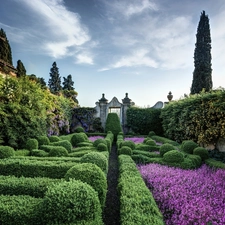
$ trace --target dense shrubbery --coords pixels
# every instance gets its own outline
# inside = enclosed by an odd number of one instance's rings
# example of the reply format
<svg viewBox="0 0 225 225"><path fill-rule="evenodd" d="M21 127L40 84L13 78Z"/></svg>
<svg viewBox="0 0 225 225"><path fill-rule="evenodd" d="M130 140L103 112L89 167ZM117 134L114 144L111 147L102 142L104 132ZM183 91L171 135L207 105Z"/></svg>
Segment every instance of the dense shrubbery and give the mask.
<svg viewBox="0 0 225 225"><path fill-rule="evenodd" d="M184 161L184 157L183 153L176 150L172 150L168 152L167 152L163 155L163 159L165 162L172 163L180 163Z"/></svg>
<svg viewBox="0 0 225 225"><path fill-rule="evenodd" d="M148 108L146 109L131 107L127 110L127 123L128 127L130 127L133 132L140 134L149 134L149 131L153 131L158 135L163 135L162 123L162 119L160 117L161 109Z"/></svg>
<svg viewBox="0 0 225 225"><path fill-rule="evenodd" d="M26 142L25 148L28 150L37 149L38 149L38 143L37 139L31 138L29 138Z"/></svg>
<svg viewBox="0 0 225 225"><path fill-rule="evenodd" d="M49 137L49 140L52 144L52 142L56 142L60 141L60 138L58 136L54 135L53 135Z"/></svg>
<svg viewBox="0 0 225 225"><path fill-rule="evenodd" d="M68 151L66 150L67 149L61 146L54 146L50 151L48 155L48 156L53 157L57 157L68 156Z"/></svg>
<svg viewBox="0 0 225 225"><path fill-rule="evenodd" d="M0 146L0 159L7 158L13 156L14 156L15 152L13 148L9 146Z"/></svg>
<svg viewBox="0 0 225 225"><path fill-rule="evenodd" d="M44 145L48 145L50 142L48 137L46 136L38 136L37 138L38 142L38 146Z"/></svg>
<svg viewBox="0 0 225 225"><path fill-rule="evenodd" d="M209 158L209 155L208 150L202 147L198 147L194 149L193 154L195 155L199 155L203 161Z"/></svg>
<svg viewBox="0 0 225 225"><path fill-rule="evenodd" d="M63 141L53 142L50 144L53 146L60 146L65 148L68 152L69 154L72 150L72 144L67 140L61 140Z"/></svg>
<svg viewBox="0 0 225 225"><path fill-rule="evenodd" d="M182 142L182 148L181 146L182 151L184 151L186 153L193 154L194 149L198 147L198 144L191 140L187 140Z"/></svg>
<svg viewBox="0 0 225 225"><path fill-rule="evenodd" d="M73 147L76 147L78 143L85 142L89 142L87 135L85 133L81 132L82 133L74 133L71 138L71 143Z"/></svg>
<svg viewBox="0 0 225 225"><path fill-rule="evenodd" d="M162 156L166 153L170 151L175 149L176 148L172 145L167 143L162 145L161 144L159 151L160 151L160 155Z"/></svg>

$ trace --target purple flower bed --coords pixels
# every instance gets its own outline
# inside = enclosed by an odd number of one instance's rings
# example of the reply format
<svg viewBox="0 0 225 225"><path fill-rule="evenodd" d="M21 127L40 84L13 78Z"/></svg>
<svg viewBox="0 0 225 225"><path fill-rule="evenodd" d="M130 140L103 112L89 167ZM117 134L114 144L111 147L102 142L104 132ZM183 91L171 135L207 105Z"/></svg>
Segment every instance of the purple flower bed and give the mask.
<svg viewBox="0 0 225 225"><path fill-rule="evenodd" d="M134 137L130 138L124 138L125 142L127 140L133 141L135 144L142 143L143 142L145 138L143 137Z"/></svg>
<svg viewBox="0 0 225 225"><path fill-rule="evenodd" d="M225 170L220 169L214 170L204 165L200 168L195 170L181 170L183 169L169 167L156 164L150 164L146 165L137 166L152 193L164 217L165 223L168 225L221 225L225 224Z"/></svg>
<svg viewBox="0 0 225 225"><path fill-rule="evenodd" d="M90 136L88 139L93 142L98 139L104 139L104 137L102 136Z"/></svg>

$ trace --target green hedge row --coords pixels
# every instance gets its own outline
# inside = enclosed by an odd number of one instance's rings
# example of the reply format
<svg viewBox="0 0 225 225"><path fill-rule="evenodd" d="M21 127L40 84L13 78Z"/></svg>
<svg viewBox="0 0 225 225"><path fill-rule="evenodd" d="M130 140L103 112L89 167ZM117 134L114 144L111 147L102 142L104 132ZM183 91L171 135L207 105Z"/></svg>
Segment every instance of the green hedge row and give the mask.
<svg viewBox="0 0 225 225"><path fill-rule="evenodd" d="M159 210L151 193L145 184L131 157L126 155L119 155L119 172L120 172L118 184L118 188L120 196L120 215L121 225L141 225L145 224L158 225L162 225L164 224L162 215Z"/></svg>

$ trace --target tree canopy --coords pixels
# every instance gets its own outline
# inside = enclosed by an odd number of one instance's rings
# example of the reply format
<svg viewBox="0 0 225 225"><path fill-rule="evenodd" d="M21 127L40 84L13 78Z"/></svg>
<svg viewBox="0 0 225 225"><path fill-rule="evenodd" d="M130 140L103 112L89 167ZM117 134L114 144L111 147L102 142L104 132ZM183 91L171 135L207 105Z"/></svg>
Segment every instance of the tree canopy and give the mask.
<svg viewBox="0 0 225 225"><path fill-rule="evenodd" d="M193 94L200 93L203 89L207 92L211 90L212 88L212 82L211 55L211 43L210 28L208 15L205 14L204 10L201 14L200 19L197 30L194 57L194 64L195 68L193 74L193 79L191 89L191 94Z"/></svg>
<svg viewBox="0 0 225 225"><path fill-rule="evenodd" d="M57 65L55 61L52 65L52 68L50 70L50 78L48 84L49 88L51 92L51 93L56 94L58 94L62 89L61 82L61 78L59 72L59 67L58 69Z"/></svg>
<svg viewBox="0 0 225 225"><path fill-rule="evenodd" d="M17 77L21 77L26 75L26 70L21 60L18 60L17 63Z"/></svg>

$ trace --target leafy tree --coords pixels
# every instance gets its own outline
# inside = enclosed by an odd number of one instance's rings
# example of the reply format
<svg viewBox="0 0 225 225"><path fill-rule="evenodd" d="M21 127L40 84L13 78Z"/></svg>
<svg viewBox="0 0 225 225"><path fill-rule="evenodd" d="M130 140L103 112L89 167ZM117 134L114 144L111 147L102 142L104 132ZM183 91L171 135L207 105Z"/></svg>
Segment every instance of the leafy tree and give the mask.
<svg viewBox="0 0 225 225"><path fill-rule="evenodd" d="M12 57L11 48L5 32L1 27L0 34L0 60L4 60L3 61L12 65Z"/></svg>
<svg viewBox="0 0 225 225"><path fill-rule="evenodd" d="M42 78L37 77L35 74L31 74L30 76L29 74L29 79L35 81L37 83L39 83L42 89L47 89L47 85L44 79L45 78L40 77Z"/></svg>
<svg viewBox="0 0 225 225"><path fill-rule="evenodd" d="M27 76L26 75L26 70L21 60L18 60L17 63L17 77Z"/></svg>
<svg viewBox="0 0 225 225"><path fill-rule="evenodd" d="M197 30L195 49L194 56L194 62L195 68L193 74L193 78L191 90L191 94L200 93L204 88L206 92L207 92L212 89L212 77L211 72L212 74L211 63L211 45L210 28L208 15L205 15L205 11L204 10L201 14L200 19Z"/></svg>
<svg viewBox="0 0 225 225"><path fill-rule="evenodd" d="M70 75L68 75L67 78L63 77L64 80L63 85L63 90L74 90L74 86L73 88L74 82L72 80L72 76Z"/></svg>
<svg viewBox="0 0 225 225"><path fill-rule="evenodd" d="M54 94L58 94L61 89L62 89L61 82L61 78L59 72L59 70L55 61L52 65L52 68L50 70L50 78L48 83L50 91Z"/></svg>

